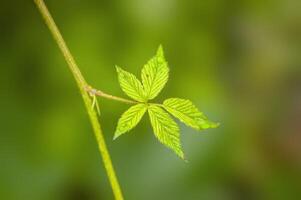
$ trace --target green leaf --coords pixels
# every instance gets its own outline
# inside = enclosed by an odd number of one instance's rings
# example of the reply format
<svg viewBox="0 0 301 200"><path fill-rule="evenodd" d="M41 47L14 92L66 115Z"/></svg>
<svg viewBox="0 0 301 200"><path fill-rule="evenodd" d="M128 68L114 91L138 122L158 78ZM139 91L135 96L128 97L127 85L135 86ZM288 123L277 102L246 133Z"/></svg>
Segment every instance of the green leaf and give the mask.
<svg viewBox="0 0 301 200"><path fill-rule="evenodd" d="M136 76L124 70L117 66L116 67L116 71L117 69L119 83L121 87L122 90L130 97L140 102L145 102L146 100L145 95L142 84L141 83L136 77Z"/></svg>
<svg viewBox="0 0 301 200"><path fill-rule="evenodd" d="M164 87L167 81L168 81L169 71L168 65L164 57L163 49L161 45L158 50L156 55L150 60L148 62L143 68L141 73L143 86L144 90L146 94L146 98L149 100L155 98L160 92Z"/></svg>
<svg viewBox="0 0 301 200"><path fill-rule="evenodd" d="M143 116L147 109L147 106L144 104L138 104L131 107L126 111L124 112L118 122L118 124L115 132L114 139L127 132L134 128L139 122Z"/></svg>
<svg viewBox="0 0 301 200"><path fill-rule="evenodd" d="M179 128L175 121L170 117L168 113L159 107L154 105L149 105L148 110L149 115L152 127L155 135L161 143L165 145L169 148L173 150L177 155L183 159L184 159L184 155L181 146L180 141L180 137Z"/></svg>
<svg viewBox="0 0 301 200"><path fill-rule="evenodd" d="M206 116L197 109L197 108L191 101L183 99L177 98L171 98L166 100L163 103L164 108L174 116L178 118L184 123L188 126L198 130L201 130L209 128L216 128L219 124L209 121Z"/></svg>

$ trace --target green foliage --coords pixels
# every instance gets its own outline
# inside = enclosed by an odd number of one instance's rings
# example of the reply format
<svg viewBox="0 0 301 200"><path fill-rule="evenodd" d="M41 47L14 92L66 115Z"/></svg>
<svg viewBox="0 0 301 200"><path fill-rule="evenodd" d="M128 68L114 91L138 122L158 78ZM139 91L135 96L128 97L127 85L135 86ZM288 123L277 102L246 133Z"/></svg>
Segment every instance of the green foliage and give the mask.
<svg viewBox="0 0 301 200"><path fill-rule="evenodd" d="M198 130L203 130L209 128L215 128L219 125L218 124L213 122L210 122L204 114L200 112L194 104L189 100L182 99L178 98L172 98L165 100L163 103L164 108L169 112L175 117L177 118L188 126Z"/></svg>
<svg viewBox="0 0 301 200"><path fill-rule="evenodd" d="M123 91L130 97L137 101L141 102L145 102L146 98L145 97L145 93L143 87L141 83L136 77L136 76L124 70L117 66L116 67L116 71L117 69L119 83Z"/></svg>
<svg viewBox="0 0 301 200"><path fill-rule="evenodd" d="M155 56L143 67L141 75L142 79L143 86L146 94L147 99L150 100L156 97L160 92L168 81L169 69L164 57L163 50L162 46L160 46L157 52L156 56Z"/></svg>
<svg viewBox="0 0 301 200"><path fill-rule="evenodd" d="M164 53L161 45L157 51L156 55L147 62L144 66L141 73L142 83L132 74L123 70L116 66L119 82L122 89L128 96L137 101L137 105L131 107L124 113L122 115L118 122L117 128L114 137L114 139L134 128L139 122L147 109L148 111L151 123L155 135L158 140L176 153L180 158L184 159L184 154L182 150L180 139L180 132L177 124L166 111L170 112L175 117L187 125L195 129L200 130L217 127L219 124L209 121L205 115L199 111L191 101L177 98L171 98L164 101L163 105L159 104L150 103L147 101L154 99L164 87L168 81L169 71L168 65L164 57ZM164 111L161 107L165 109Z"/></svg>
<svg viewBox="0 0 301 200"><path fill-rule="evenodd" d="M139 122L143 116L147 109L147 108L146 104L142 104L140 103L131 107L126 111L124 112L118 122L117 128L115 132L114 139L123 134L129 131L135 127Z"/></svg>
<svg viewBox="0 0 301 200"><path fill-rule="evenodd" d="M175 121L171 118L169 114L161 108L155 105L150 105L148 108L149 117L154 131L155 135L161 143L172 149L179 157L184 158L184 155L182 149L181 150L180 137L179 128Z"/></svg>

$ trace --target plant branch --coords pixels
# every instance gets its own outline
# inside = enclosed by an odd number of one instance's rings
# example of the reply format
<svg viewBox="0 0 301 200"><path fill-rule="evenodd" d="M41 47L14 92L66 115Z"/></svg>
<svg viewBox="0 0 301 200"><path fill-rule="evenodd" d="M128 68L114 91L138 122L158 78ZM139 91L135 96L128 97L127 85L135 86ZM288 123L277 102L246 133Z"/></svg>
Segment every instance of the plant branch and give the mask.
<svg viewBox="0 0 301 200"><path fill-rule="evenodd" d="M136 104L139 102L131 100L115 96L108 94L100 90L98 90L90 86L86 86L85 89L90 95L91 96L95 95L98 96L112 100L113 100L129 104Z"/></svg>
<svg viewBox="0 0 301 200"><path fill-rule="evenodd" d="M66 61L75 79L85 104L86 109L88 113L92 127L93 127L94 133L98 143L99 150L103 160L104 165L116 200L123 200L123 196L113 166L104 138L100 123L99 123L96 112L91 107L92 103L91 99L88 94L86 90L87 84L78 67L64 40L52 17L47 8L43 0L34 0L34 1L51 33ZM111 96L106 94L105 96Z"/></svg>

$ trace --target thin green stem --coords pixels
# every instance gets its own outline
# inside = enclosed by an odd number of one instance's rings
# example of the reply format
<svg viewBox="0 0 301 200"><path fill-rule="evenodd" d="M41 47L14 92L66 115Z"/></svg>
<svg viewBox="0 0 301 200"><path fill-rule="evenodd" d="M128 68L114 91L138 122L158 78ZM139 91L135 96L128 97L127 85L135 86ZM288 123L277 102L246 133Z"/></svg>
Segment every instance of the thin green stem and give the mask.
<svg viewBox="0 0 301 200"><path fill-rule="evenodd" d="M98 96L112 100L113 100L129 104L137 104L138 102L131 100L115 96L108 94L100 90L98 90L90 86L86 86L85 88L86 90L90 95L91 96L95 95Z"/></svg>
<svg viewBox="0 0 301 200"><path fill-rule="evenodd" d="M102 157L105 168L116 200L123 200L123 196L113 166L103 135L100 124L98 120L96 112L91 107L92 103L91 99L88 94L86 90L87 84L78 67L64 40L52 17L47 8L43 0L34 0L34 1L38 8L45 21L45 22L49 29L52 35L63 55L75 79L83 99L94 131L95 136L97 140L100 153Z"/></svg>

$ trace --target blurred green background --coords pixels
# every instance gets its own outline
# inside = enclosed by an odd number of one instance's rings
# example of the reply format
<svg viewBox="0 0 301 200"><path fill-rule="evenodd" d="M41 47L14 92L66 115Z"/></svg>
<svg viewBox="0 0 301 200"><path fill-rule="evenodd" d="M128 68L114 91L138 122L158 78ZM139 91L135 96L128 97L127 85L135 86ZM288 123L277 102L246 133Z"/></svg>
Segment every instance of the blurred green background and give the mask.
<svg viewBox="0 0 301 200"><path fill-rule="evenodd" d="M171 69L169 82L157 100L159 102L168 97L180 97L190 99L213 121L221 122L220 128L197 132L181 124L182 144L189 163L184 162L154 138L149 121L146 116L137 128L113 142L112 137L119 116L129 106L99 98L102 115L100 119L108 146L126 199L142 200L200 200L273 199L278 200L301 199L301 3L297 0L240 1L212 0L199 1L195 0L112 0L108 1L102 0L46 0L47 5L88 82L100 89L118 96L125 96L119 87L114 66L118 65L137 75L145 62L154 55L158 45L162 43ZM113 199L113 197L81 97L65 62L35 6L31 0L0 2L0 126L0 200L80 200Z"/></svg>

